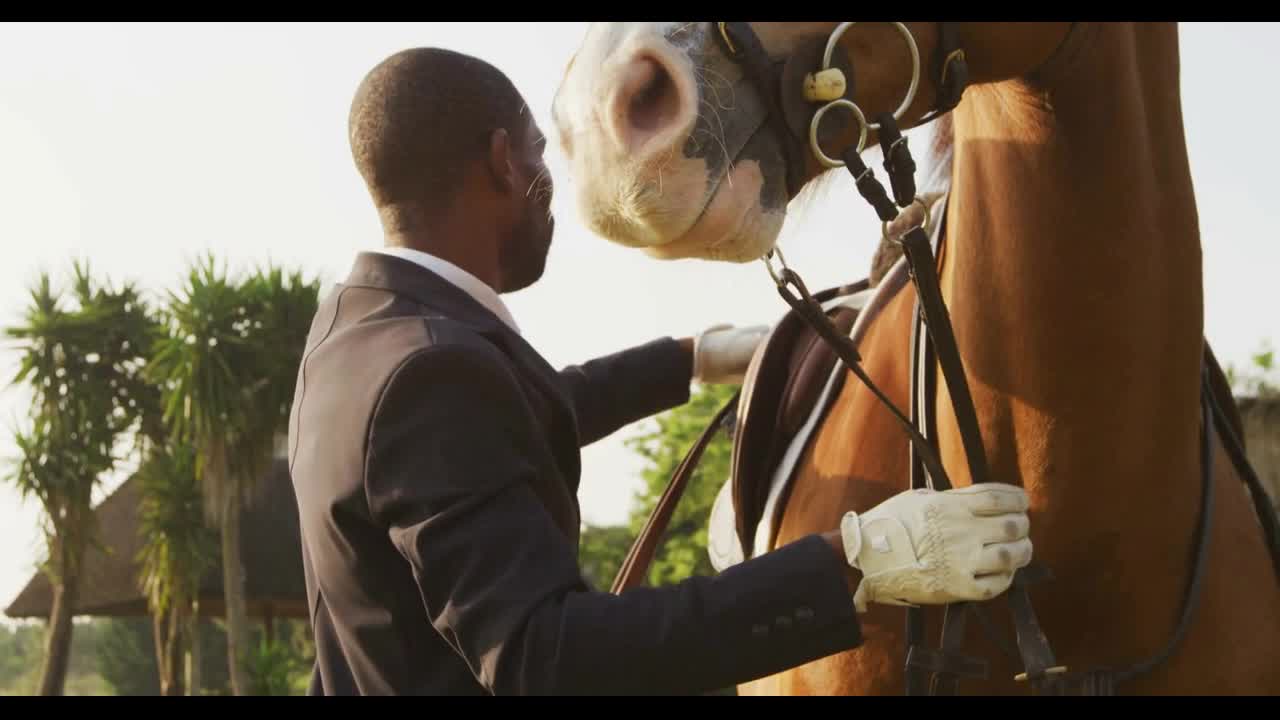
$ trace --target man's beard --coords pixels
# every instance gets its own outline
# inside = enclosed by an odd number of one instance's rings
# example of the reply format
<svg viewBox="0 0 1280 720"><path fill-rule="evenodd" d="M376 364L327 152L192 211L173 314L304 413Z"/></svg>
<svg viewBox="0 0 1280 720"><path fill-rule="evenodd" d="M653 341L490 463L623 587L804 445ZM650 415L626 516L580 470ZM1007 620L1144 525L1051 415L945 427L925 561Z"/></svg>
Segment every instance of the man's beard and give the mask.
<svg viewBox="0 0 1280 720"><path fill-rule="evenodd" d="M524 233L515 233L510 237L504 254L507 280L504 292L513 292L526 288L539 280L543 274L553 235L554 220L544 215L529 219L523 226ZM534 213L546 212L534 209Z"/></svg>

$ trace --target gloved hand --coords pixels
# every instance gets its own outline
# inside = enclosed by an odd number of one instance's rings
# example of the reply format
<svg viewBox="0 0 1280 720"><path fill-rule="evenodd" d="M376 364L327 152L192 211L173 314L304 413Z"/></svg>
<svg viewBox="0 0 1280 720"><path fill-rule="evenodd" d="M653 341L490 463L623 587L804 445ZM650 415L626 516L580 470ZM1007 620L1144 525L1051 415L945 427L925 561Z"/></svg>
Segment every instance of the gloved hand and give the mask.
<svg viewBox="0 0 1280 720"><path fill-rule="evenodd" d="M737 328L728 324L720 324L703 331L694 338L694 352L693 379L701 383L714 384L736 384L742 382L749 364L758 346L771 329L767 326L756 326L745 328Z"/></svg>
<svg viewBox="0 0 1280 720"><path fill-rule="evenodd" d="M1008 590L1015 571L1031 562L1032 546L1029 537L1028 501L1024 489L1004 483L987 483L946 491L908 490L864 513L848 512L842 520L840 530L848 564L860 570L863 576L853 596L858 613L865 613L870 602L894 605L915 605L987 600Z"/></svg>

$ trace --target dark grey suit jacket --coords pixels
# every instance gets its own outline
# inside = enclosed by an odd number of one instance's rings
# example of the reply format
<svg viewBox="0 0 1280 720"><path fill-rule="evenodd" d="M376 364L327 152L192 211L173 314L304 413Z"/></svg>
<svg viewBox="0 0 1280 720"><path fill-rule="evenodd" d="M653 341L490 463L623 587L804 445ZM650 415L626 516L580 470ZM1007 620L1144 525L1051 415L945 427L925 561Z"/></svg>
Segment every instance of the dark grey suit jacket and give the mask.
<svg viewBox="0 0 1280 720"><path fill-rule="evenodd" d="M694 578L676 586L638 589L617 596L589 588L577 565L579 448L644 417L688 401L692 359L679 344L668 338L557 372L527 343L469 295L418 265L385 254L361 253L349 277L323 300L312 327L298 377L289 433L290 470L298 501L306 580L316 652L311 694L527 694L694 693L732 685L856 646L862 638L840 560L820 538L811 537L711 578Z"/></svg>

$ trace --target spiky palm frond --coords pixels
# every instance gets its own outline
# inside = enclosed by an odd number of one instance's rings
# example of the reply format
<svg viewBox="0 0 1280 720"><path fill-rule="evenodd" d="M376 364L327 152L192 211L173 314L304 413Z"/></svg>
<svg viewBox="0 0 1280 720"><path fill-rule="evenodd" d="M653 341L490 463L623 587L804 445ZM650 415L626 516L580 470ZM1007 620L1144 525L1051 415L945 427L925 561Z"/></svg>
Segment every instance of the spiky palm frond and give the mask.
<svg viewBox="0 0 1280 720"><path fill-rule="evenodd" d="M249 340L253 317L243 289L229 277L225 265L219 266L211 254L190 268L184 284L177 292L169 292L164 317L166 325L155 344L147 372L148 379L160 386L162 415L175 443L193 445L197 450L196 474L205 490L205 508L216 517L229 495L240 491L234 476L220 470L230 461L228 453L243 432L250 407L248 403L256 377L259 352Z"/></svg>
<svg viewBox="0 0 1280 720"><path fill-rule="evenodd" d="M306 282L300 272L286 273L278 267L261 268L240 282L209 254L191 268L180 291L171 293L164 314L165 329L157 343L148 376L161 386L163 416L175 439L197 447L197 473L205 490L205 509L217 513L232 493L247 501L253 481L262 475L270 458L275 435L286 425L297 372L309 327L318 307L319 281Z"/></svg>
<svg viewBox="0 0 1280 720"><path fill-rule="evenodd" d="M269 265L258 269L246 280L245 289L254 317L249 336L250 343L259 350L258 378L255 383L254 406L249 418L252 431L237 445L242 471L252 477L261 477L271 459L275 436L286 428L295 389L298 370L311 324L318 310L320 285L318 280L307 281L298 270L287 274L280 267Z"/></svg>
<svg viewBox="0 0 1280 720"><path fill-rule="evenodd" d="M47 533L63 547L92 542L92 493L101 477L119 462L115 449L117 439L135 427L154 393L141 378L154 321L136 288L129 283L116 290L109 282L95 283L86 265L74 264L71 293L55 290L48 273L42 273L30 292L31 300L20 324L4 329L22 354L15 382L28 384L32 390L29 428L15 431L19 454L9 478L24 495L37 497L46 512Z"/></svg>
<svg viewBox="0 0 1280 720"><path fill-rule="evenodd" d="M195 450L188 445L154 446L135 476L141 491L138 531L144 540L138 558L142 566L139 582L153 613L162 614L174 607L185 608L198 594L200 581L217 555L216 534L205 525L199 484L195 472Z"/></svg>

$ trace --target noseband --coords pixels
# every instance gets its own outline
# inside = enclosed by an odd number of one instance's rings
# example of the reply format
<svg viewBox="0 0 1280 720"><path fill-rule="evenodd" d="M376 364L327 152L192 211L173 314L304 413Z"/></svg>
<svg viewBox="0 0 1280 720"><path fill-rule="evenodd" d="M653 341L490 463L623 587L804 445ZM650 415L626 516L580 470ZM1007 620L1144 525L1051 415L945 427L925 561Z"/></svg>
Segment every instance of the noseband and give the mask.
<svg viewBox="0 0 1280 720"><path fill-rule="evenodd" d="M786 160L787 188L793 198L803 184L806 146L821 166L848 168L860 193L879 215L885 237L901 246L917 296L912 336L911 419L901 412L861 369L859 353L849 337L839 332L776 248L763 258L781 296L834 350L843 364L890 410L910 439L910 483L913 488L949 489L953 486L940 461L932 415L935 366L942 371L952 403L971 479L975 483L993 481L974 405L938 279L936 257L923 223L898 238L889 238L887 228L903 209L916 202L915 164L897 124L915 100L921 72L918 48L907 26L894 22L912 55L912 79L902 102L894 112L878 114L871 124L854 100L855 82L850 58L832 56L840 38L855 22L840 23L824 43L803 44L785 60L771 60L748 22L714 22L713 32L727 56L738 63L767 106L767 116ZM1225 417L1211 395L1208 366L1214 362L1206 347L1206 366L1202 388L1202 505L1192 569L1178 625L1165 647L1150 659L1121 670L1101 668L1072 673L1057 663L1032 606L1027 586L1050 575L1037 561L1016 572L1007 595L1016 634L1017 651L1004 650L1021 661L1024 671L1015 677L1045 694L1113 695L1117 684L1146 673L1170 657L1185 634L1199 597L1212 510L1212 441L1215 420L1225 426ZM963 602L945 606L940 650L924 647L924 609L915 606L907 610L906 694L955 695L960 678L987 678L987 661L962 655L966 617L974 616L993 632L980 604ZM918 123L928 123L958 106L968 81L968 70L956 23L939 23L939 41L932 64L936 107ZM846 108L859 125L859 140L835 160L820 147L821 124L828 111ZM892 199L860 157L871 129L877 131L893 195ZM1235 464L1253 487L1257 478L1246 462ZM1275 559L1277 530L1273 515L1268 530ZM1226 429L1229 447L1234 439ZM1001 637L996 644L1007 649Z"/></svg>
<svg viewBox="0 0 1280 720"><path fill-rule="evenodd" d="M897 124L915 100L920 81L921 65L918 47L909 29L902 23L892 23L903 38L912 57L912 74L909 86L901 103L893 113L883 113L870 123L855 100L854 68L848 57L834 52L840 39L856 22L842 22L823 43L811 42L804 45L783 61L772 60L748 22L717 22L713 33L727 57L741 65L748 80L766 103L768 120L779 142L786 166L786 185L793 198L804 184L805 161L794 141L806 143L813 156L824 167L830 169L846 166L847 162L831 158L821 147L819 132L824 117L831 109L844 108L852 114L859 127L858 155L864 150L869 131L880 132L887 162L895 157L897 146L907 142L897 130ZM967 65L955 23L939 23L939 41L933 65L936 94L935 109L919 123L925 124L950 111L959 103L967 83ZM826 103L815 110L816 102Z"/></svg>

